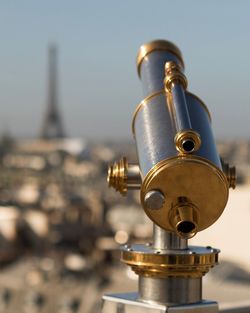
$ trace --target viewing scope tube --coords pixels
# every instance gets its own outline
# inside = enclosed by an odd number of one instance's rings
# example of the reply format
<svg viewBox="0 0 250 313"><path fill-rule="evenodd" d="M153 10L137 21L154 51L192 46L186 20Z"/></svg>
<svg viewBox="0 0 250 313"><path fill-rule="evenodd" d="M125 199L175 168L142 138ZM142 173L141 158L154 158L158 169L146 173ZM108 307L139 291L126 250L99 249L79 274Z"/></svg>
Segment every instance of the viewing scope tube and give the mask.
<svg viewBox="0 0 250 313"><path fill-rule="evenodd" d="M205 229L214 223L221 215L227 203L229 187L235 188L235 169L222 161L217 151L211 127L211 118L208 108L197 96L187 91L188 81L184 73L184 62L180 50L172 42L161 40L156 40L141 46L137 58L137 71L143 87L144 100L138 106L133 116L132 127L137 149L138 159L138 164L130 165L125 158L109 168L108 178L109 184L125 195L128 189L140 189L142 206L149 218L156 224L165 230L173 232L186 239L193 237L196 233Z"/></svg>

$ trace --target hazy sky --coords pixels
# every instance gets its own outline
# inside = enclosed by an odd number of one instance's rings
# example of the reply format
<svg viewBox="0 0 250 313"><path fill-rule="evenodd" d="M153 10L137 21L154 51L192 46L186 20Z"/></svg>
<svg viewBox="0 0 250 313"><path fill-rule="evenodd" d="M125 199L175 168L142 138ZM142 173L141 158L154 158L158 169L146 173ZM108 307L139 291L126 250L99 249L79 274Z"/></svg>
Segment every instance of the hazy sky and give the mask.
<svg viewBox="0 0 250 313"><path fill-rule="evenodd" d="M49 42L57 42L59 49L59 93L60 105L66 130L71 136L85 136L89 138L129 138L131 134L131 117L136 106L142 99L141 85L136 72L135 60L138 49L141 44L151 40L161 38L171 40L179 46L183 53L186 66L186 73L189 80L189 90L204 100L211 112L213 120L213 126L216 136L220 138L239 137L250 137L250 1L211 0L207 1L196 0L171 1L107 0L103 1L65 0L19 0L8 1L0 0L0 36L1 40L0 63L0 132L4 129L10 130L13 135L26 136L36 136L40 130L47 100L47 47Z"/></svg>

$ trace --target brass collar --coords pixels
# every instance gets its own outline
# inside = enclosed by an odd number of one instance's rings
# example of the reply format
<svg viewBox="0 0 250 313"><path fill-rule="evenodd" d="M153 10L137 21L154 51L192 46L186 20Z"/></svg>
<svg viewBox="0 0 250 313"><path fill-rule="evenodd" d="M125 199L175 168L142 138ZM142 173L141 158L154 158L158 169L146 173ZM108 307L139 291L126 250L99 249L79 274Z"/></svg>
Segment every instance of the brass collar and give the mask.
<svg viewBox="0 0 250 313"><path fill-rule="evenodd" d="M141 46L137 55L137 69L139 77L140 77L140 67L142 63L144 58L149 54L154 51L166 51L171 53L175 55L179 60L183 68L184 68L184 63L180 49L175 45L172 42L164 40L156 40L145 44Z"/></svg>

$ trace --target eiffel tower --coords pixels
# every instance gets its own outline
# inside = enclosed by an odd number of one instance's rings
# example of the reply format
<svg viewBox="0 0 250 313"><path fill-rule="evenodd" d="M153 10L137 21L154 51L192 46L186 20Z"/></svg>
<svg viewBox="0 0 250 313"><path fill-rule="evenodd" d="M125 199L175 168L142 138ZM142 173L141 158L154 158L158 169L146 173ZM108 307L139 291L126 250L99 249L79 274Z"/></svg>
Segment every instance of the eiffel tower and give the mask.
<svg viewBox="0 0 250 313"><path fill-rule="evenodd" d="M43 139L53 139L64 138L65 134L63 126L61 117L59 111L58 103L57 84L57 48L55 44L50 44L48 51L48 67L49 73L48 77L49 81L48 86L48 99L47 108L40 137Z"/></svg>

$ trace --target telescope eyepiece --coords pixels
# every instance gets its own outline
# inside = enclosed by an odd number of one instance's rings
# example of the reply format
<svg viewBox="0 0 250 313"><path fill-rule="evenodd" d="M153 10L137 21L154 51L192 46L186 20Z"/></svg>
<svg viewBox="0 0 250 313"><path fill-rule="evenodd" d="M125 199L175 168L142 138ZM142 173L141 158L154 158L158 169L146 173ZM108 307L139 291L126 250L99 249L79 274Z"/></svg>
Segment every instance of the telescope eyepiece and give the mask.
<svg viewBox="0 0 250 313"><path fill-rule="evenodd" d="M198 210L189 200L184 197L180 197L177 203L174 207L170 212L170 221L176 233L181 237L185 239L188 239L193 237L197 232L197 225L199 221L199 215Z"/></svg>
<svg viewBox="0 0 250 313"><path fill-rule="evenodd" d="M176 148L180 153L185 154L194 153L192 152L198 151L201 145L201 138L199 134L195 131L191 130L184 130L179 132L178 132L175 137L175 142Z"/></svg>
<svg viewBox="0 0 250 313"><path fill-rule="evenodd" d="M183 139L182 146L183 150L188 153L190 153L194 151L195 147L195 142L191 139L185 139L184 141Z"/></svg>
<svg viewBox="0 0 250 313"><path fill-rule="evenodd" d="M189 221L180 221L176 228L177 232L177 233L181 235L181 237L186 237L190 238L190 234L194 234L192 235L193 237L196 232L196 226L193 222Z"/></svg>

